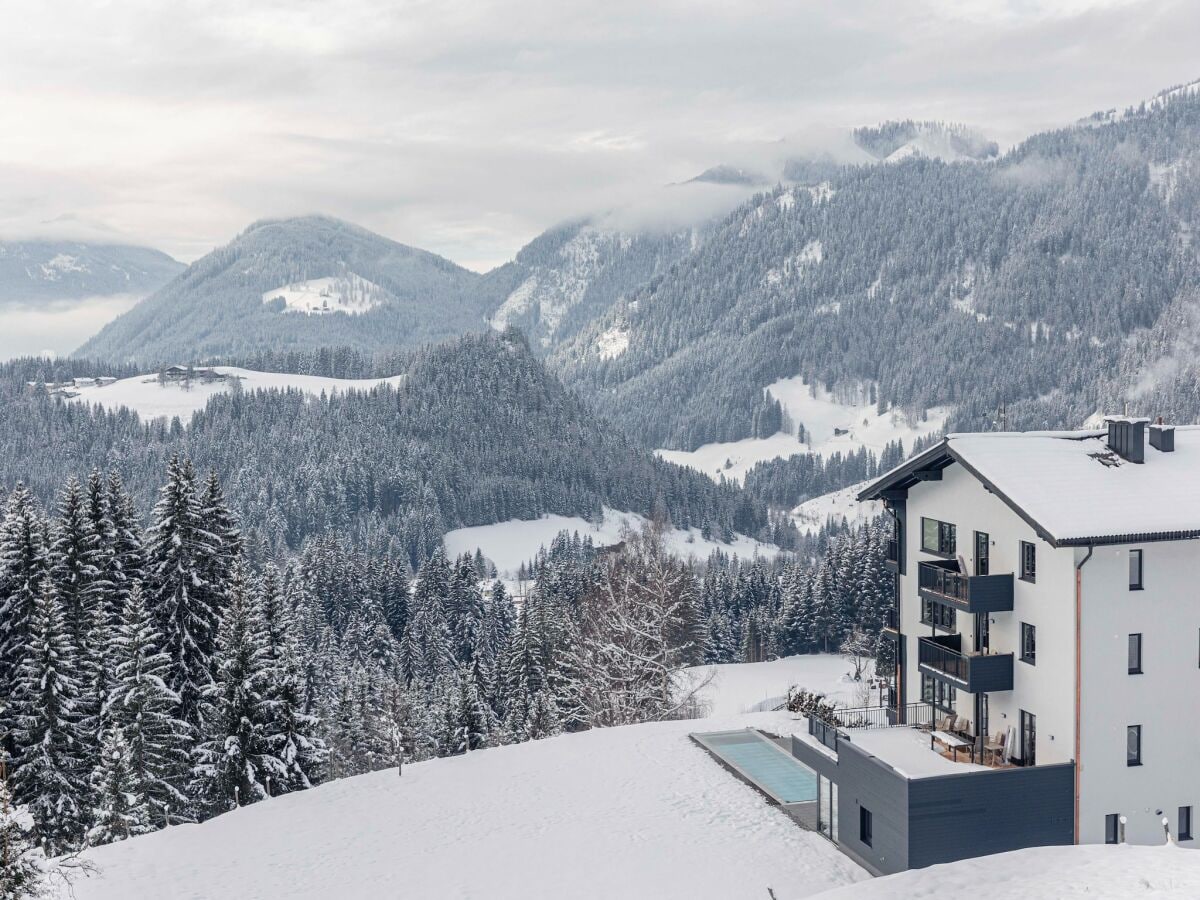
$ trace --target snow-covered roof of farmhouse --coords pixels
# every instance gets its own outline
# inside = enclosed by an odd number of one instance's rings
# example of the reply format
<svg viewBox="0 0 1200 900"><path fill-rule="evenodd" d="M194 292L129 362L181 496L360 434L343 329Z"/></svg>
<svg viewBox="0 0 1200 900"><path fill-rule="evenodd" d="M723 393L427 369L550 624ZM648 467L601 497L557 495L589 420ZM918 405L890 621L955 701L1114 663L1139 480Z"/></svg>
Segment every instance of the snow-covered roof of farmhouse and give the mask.
<svg viewBox="0 0 1200 900"><path fill-rule="evenodd" d="M958 462L1009 505L1044 538L1055 546L1119 543L1200 537L1200 426L1175 427L1174 452L1163 452L1146 443L1144 463L1133 463L1111 452L1104 431L963 433L948 435L942 442L883 475L859 494L859 500L880 499L887 490L904 490L920 481L936 479L941 469Z"/></svg>

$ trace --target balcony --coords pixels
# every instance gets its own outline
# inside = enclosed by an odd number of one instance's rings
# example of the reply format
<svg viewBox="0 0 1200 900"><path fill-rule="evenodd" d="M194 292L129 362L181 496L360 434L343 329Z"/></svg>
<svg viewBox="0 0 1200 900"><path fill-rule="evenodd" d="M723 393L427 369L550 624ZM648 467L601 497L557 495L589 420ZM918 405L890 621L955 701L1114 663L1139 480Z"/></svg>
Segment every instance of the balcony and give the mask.
<svg viewBox="0 0 1200 900"><path fill-rule="evenodd" d="M898 568L899 562L899 543L897 539L893 538L886 541L885 554L885 563L894 570Z"/></svg>
<svg viewBox="0 0 1200 900"><path fill-rule="evenodd" d="M931 637L921 637L918 641L918 670L951 684L957 688L973 694L1013 690L1013 653L992 653L982 654L961 652L961 635L956 635Z"/></svg>
<svg viewBox="0 0 1200 900"><path fill-rule="evenodd" d="M964 575L943 565L922 561L918 566L918 589L921 596L969 613L1011 612L1014 607L1013 577L1012 573L980 576Z"/></svg>

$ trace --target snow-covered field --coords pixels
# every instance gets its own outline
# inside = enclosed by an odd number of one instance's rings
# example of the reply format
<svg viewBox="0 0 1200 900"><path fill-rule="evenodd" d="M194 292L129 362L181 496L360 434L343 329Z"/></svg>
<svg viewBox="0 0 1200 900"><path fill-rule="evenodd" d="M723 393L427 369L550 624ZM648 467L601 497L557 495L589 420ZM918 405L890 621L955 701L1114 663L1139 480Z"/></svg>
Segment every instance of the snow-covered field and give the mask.
<svg viewBox="0 0 1200 900"><path fill-rule="evenodd" d="M236 811L199 826L183 826L88 852L100 874L75 883L73 900L295 900L339 898L479 898L483 900L556 900L560 898L653 898L657 900L765 900L769 886L780 900L792 900L869 877L830 843L800 828L731 775L686 737L691 731L737 729L752 723L787 730L796 724L788 715L768 713L597 730L407 766L401 779L393 770L347 779Z"/></svg>
<svg viewBox="0 0 1200 900"><path fill-rule="evenodd" d="M1080 846L1032 848L901 873L820 894L821 900L934 900L970 896L993 900L1135 900L1142 897L1157 900L1194 900L1200 896L1200 853L1171 846L1088 845Z"/></svg>
<svg viewBox="0 0 1200 900"><path fill-rule="evenodd" d="M356 315L366 312L382 303L388 293L381 287L353 273L341 276L310 279L281 286L263 293L261 301L265 304L281 298L284 302L284 312L296 312L308 314L320 314L341 313Z"/></svg>
<svg viewBox="0 0 1200 900"><path fill-rule="evenodd" d="M672 462L690 467L717 479L720 475L740 483L746 472L759 462L810 452L827 457L839 451L844 454L865 447L879 454L887 444L900 439L908 451L916 438L942 431L950 412L949 408L939 407L928 410L925 421L912 421L900 411L878 412L866 387L856 392L857 396L837 398L820 388L813 390L800 376L777 381L765 388L782 404L792 429L764 438L750 438L732 442L706 444L693 451L656 450L659 456ZM799 423L805 426L807 441L802 443L795 435Z"/></svg>
<svg viewBox="0 0 1200 900"><path fill-rule="evenodd" d="M355 380L305 375L260 372L235 367L217 366L212 370L227 377L222 380L193 380L188 384L177 382L161 383L157 375L151 374L122 379L107 385L96 385L79 389L72 401L102 406L108 409L127 407L144 419L179 417L185 425L194 413L204 408L211 396L230 390L235 378L244 390L297 389L315 396L349 390L368 390L380 384L400 385L407 376L401 375L388 378Z"/></svg>
<svg viewBox="0 0 1200 900"><path fill-rule="evenodd" d="M692 683L708 682L699 692L709 715L721 717L754 711L756 707L767 706L772 701L785 699L790 687L797 686L821 693L847 707L876 704L878 697L872 693L869 704L862 703L857 695L859 685L850 678L851 664L836 653L790 657L757 663L698 666L687 670Z"/></svg>
<svg viewBox="0 0 1200 900"><path fill-rule="evenodd" d="M535 520L512 520L491 525L462 528L451 531L444 538L447 553L452 556L478 549L493 563L501 576L509 578L515 575L522 562L529 563L540 547L549 545L560 531L578 532L581 537L590 537L596 546L616 544L627 530L637 531L646 524L646 519L638 514L605 508L603 522L597 526L580 517L547 515ZM776 546L762 543L740 535L732 544L726 544L704 539L697 527L689 530L674 529L665 536L668 549L682 558L706 559L716 548L727 554L749 559L756 555L771 558L780 552Z"/></svg>
<svg viewBox="0 0 1200 900"><path fill-rule="evenodd" d="M806 533L816 533L827 523L855 525L870 521L883 512L882 504L877 501L860 502L855 499L857 495L870 482L863 482L812 499L799 505L792 510L791 517L800 531Z"/></svg>

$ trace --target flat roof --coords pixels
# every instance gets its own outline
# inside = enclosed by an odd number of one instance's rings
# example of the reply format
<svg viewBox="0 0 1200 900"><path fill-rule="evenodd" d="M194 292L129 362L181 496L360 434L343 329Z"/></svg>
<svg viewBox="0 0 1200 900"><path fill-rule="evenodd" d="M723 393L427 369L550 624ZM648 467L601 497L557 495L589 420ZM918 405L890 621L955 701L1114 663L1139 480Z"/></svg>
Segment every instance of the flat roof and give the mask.
<svg viewBox="0 0 1200 900"><path fill-rule="evenodd" d="M966 433L948 435L942 442L885 474L859 494L858 500L880 499L889 491L904 491L920 481L936 478L939 471L958 462L1015 511L1053 546L1174 540L1200 537L1200 426L1176 426L1173 452L1162 452L1146 443L1144 464L1130 463L1109 450L1103 431Z"/></svg>
<svg viewBox="0 0 1200 900"><path fill-rule="evenodd" d="M930 733L909 727L898 726L887 728L845 730L851 744L882 762L907 779L915 779L976 771L991 771L986 766L969 762L969 751L959 751L963 761L957 762L947 759L931 748Z"/></svg>

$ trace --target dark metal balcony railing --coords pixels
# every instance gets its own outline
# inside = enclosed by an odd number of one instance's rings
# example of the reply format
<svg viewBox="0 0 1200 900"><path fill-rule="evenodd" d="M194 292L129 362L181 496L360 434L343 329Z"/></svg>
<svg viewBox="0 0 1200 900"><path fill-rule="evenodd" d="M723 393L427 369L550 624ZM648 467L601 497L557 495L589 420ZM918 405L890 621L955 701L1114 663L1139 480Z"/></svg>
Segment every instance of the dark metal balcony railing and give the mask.
<svg viewBox="0 0 1200 900"><path fill-rule="evenodd" d="M969 578L961 574L933 564L923 562L918 565L919 587L936 593L946 597L955 598L965 603L970 599Z"/></svg>
<svg viewBox="0 0 1200 900"><path fill-rule="evenodd" d="M969 681L969 660L965 655L948 647L937 644L922 638L919 642L919 664L927 666L945 674L965 682Z"/></svg>
<svg viewBox="0 0 1200 900"><path fill-rule="evenodd" d="M810 716L808 720L808 732L822 744L832 750L837 751L839 737L838 730L836 726L814 716Z"/></svg>

